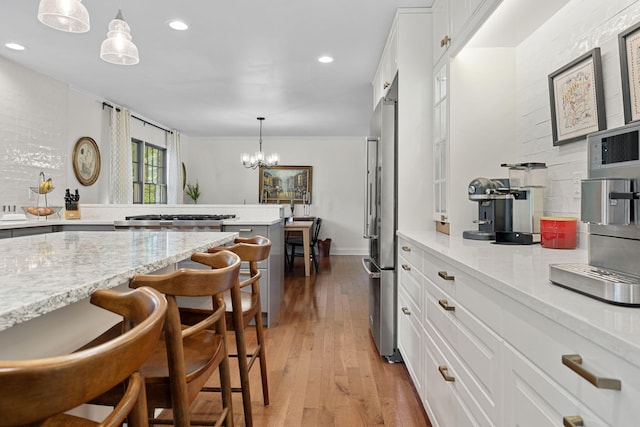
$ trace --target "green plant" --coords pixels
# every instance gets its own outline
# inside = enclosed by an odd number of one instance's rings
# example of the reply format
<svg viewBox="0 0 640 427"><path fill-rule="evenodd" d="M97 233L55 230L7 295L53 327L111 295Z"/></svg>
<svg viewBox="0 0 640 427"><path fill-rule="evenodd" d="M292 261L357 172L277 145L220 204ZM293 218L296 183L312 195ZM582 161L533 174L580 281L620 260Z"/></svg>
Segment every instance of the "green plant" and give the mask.
<svg viewBox="0 0 640 427"><path fill-rule="evenodd" d="M197 184L193 185L191 183L187 183L186 186L186 194L193 200L196 205L197 201L201 194L198 181L195 183Z"/></svg>

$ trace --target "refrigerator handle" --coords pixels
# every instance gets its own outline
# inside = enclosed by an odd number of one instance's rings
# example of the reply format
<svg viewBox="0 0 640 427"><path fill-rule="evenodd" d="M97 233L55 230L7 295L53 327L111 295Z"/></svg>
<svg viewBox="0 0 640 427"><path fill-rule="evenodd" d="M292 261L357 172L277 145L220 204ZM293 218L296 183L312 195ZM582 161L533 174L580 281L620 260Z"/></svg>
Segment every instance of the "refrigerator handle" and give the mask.
<svg viewBox="0 0 640 427"><path fill-rule="evenodd" d="M375 198L375 187L376 183L375 172L376 174L375 167L377 164L377 158L374 164L374 170L370 170L370 155L377 155L377 150L371 153L370 145L374 145L378 142L378 138L368 137L365 140L365 186L364 227L364 232L363 237L366 239L372 239L378 237L373 234L374 228Z"/></svg>
<svg viewBox="0 0 640 427"><path fill-rule="evenodd" d="M365 258L363 258L362 261L363 267L367 273L370 279L379 279L380 277L380 272L373 272L369 269L367 265L370 261L369 259Z"/></svg>

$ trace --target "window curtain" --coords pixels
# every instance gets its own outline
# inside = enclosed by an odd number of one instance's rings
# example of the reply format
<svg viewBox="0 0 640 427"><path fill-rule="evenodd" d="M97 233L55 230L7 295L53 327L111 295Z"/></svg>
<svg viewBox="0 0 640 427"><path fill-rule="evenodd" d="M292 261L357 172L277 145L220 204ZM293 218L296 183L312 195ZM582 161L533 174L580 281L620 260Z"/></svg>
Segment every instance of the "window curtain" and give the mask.
<svg viewBox="0 0 640 427"><path fill-rule="evenodd" d="M133 199L132 156L130 122L131 118L130 110L120 107L113 106L111 113L111 126L110 179L110 193L109 202L112 204L133 204Z"/></svg>
<svg viewBox="0 0 640 427"><path fill-rule="evenodd" d="M167 204L181 204L183 201L183 185L182 166L180 140L181 137L179 132L175 130L167 133Z"/></svg>

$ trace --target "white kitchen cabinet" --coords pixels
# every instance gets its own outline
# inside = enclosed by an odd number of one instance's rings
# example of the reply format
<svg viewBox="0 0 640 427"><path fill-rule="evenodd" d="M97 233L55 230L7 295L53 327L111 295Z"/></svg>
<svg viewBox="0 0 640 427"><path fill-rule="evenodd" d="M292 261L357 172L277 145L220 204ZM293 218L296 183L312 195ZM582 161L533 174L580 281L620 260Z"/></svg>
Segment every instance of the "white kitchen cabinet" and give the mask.
<svg viewBox="0 0 640 427"><path fill-rule="evenodd" d="M433 64L436 64L443 56L450 46L451 37L450 30L450 0L434 0L432 7L433 20L432 31L432 52Z"/></svg>
<svg viewBox="0 0 640 427"><path fill-rule="evenodd" d="M432 162L432 89L431 84L433 68L431 60L432 14L430 8L398 8L372 84L374 108L382 97L388 97L397 101L397 165L397 226L415 229L423 229L432 224L429 217L423 213L432 211L432 188L431 177L423 173L424 169L429 169ZM389 93L386 83L393 83L395 78L398 84L392 84L393 93Z"/></svg>
<svg viewBox="0 0 640 427"><path fill-rule="evenodd" d="M377 68L372 84L373 90L373 108L374 110L379 100L387 95L388 90L392 83L398 70L397 55L398 51L397 46L398 39L397 28L397 20L395 20L390 31Z"/></svg>
<svg viewBox="0 0 640 427"><path fill-rule="evenodd" d="M449 193L448 188L449 154L449 104L448 100L449 86L449 66L448 55L444 56L434 70L433 86L434 102L433 110L434 114L433 121L433 184L434 188L433 193L434 198L433 203L434 208L433 217L434 221L448 222Z"/></svg>
<svg viewBox="0 0 640 427"><path fill-rule="evenodd" d="M502 369L502 340L483 320L500 327L500 317L495 315L499 298L491 299L478 294L478 284L462 272L455 270L450 264L426 255L418 245L400 237L398 241L399 291L399 311L398 315L399 347L411 376L431 418L439 420L436 425L493 425L500 416ZM483 309L474 314L465 308L462 301L468 301L471 306L482 305ZM461 295L461 300L447 293L445 289ZM456 381L449 381L448 376L456 376ZM438 403L429 404L434 398ZM423 377L415 379L421 372ZM455 420L458 424L449 424Z"/></svg>
<svg viewBox="0 0 640 427"><path fill-rule="evenodd" d="M492 14L503 0L450 0L449 8L451 41L450 54L453 56L459 52L485 21Z"/></svg>
<svg viewBox="0 0 640 427"><path fill-rule="evenodd" d="M598 425L620 426L637 425L640 412L638 405L640 398L640 369L631 365L608 349L603 348L555 322L516 302L510 302L505 305L505 321L504 336L513 348L511 352L516 354L514 358L520 358L539 369L544 380L539 381L539 387L529 386L533 392L542 394L545 389L555 387L563 390L568 401L575 402L575 407L557 407L558 414L564 416L577 415L589 420L598 420L593 424L585 422L585 426ZM582 368L597 377L620 380L621 390L599 388L589 382L563 363L563 355L580 355L582 362ZM512 379L508 382L514 389L520 375L517 363L508 374Z"/></svg>
<svg viewBox="0 0 640 427"><path fill-rule="evenodd" d="M505 280L487 275L485 267L503 269L517 268L519 272L514 277L529 276L539 269L547 271L538 259L523 253L513 255L513 259L498 259L507 255L503 247L494 247L488 243L476 252L479 242L469 243L435 233L436 238L430 240L432 247L411 236L425 233L398 233L398 252L401 262L411 265L411 275L401 272L404 282L400 299L404 307L418 295L418 284L422 283L423 306L411 309L422 314L421 350L402 353L406 363L421 367L424 377L419 381L423 405L434 426L504 426L539 427L563 425L563 417L576 417L587 427L637 426L640 418L640 366L626 359L617 347L605 348L598 339L588 339L582 334L601 336L605 332L588 318L580 316L572 327L564 326L561 316L545 315L544 302L527 294L533 290L524 287L526 295L515 297L515 286L496 287L495 283ZM581 367L596 378L620 381L620 390L597 387L563 362L563 355L581 355ZM620 312L614 323L616 329L634 330L637 323ZM518 268L513 262L528 260ZM536 282L537 286L552 286L547 283ZM422 281L412 281L409 277L420 277ZM419 352L420 362L413 360ZM542 293L554 292L554 288Z"/></svg>

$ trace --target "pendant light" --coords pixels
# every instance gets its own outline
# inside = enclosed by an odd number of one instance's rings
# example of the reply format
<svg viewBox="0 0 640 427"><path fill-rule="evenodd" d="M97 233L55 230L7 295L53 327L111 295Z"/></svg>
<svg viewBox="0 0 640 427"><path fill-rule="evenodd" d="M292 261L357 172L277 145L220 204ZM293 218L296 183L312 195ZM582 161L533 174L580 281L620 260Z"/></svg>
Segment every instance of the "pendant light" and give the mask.
<svg viewBox="0 0 640 427"><path fill-rule="evenodd" d="M39 4L38 13L37 17L40 22L48 26L62 31L76 33L83 33L89 31L90 27L90 21L88 12L80 0L41 0Z"/></svg>
<svg viewBox="0 0 640 427"><path fill-rule="evenodd" d="M241 161L244 166L249 169L255 169L264 166L268 166L268 167L277 165L279 161L279 155L276 153L267 156L266 157L262 151L262 122L266 119L263 117L258 117L257 119L260 123L259 146L259 151L254 153L252 156L247 153L243 153L241 156Z"/></svg>
<svg viewBox="0 0 640 427"><path fill-rule="evenodd" d="M107 62L119 65L134 65L139 63L139 56L137 47L131 40L130 29L129 25L124 21L121 10L118 10L117 16L109 24L107 38L102 42L100 52L100 58Z"/></svg>

